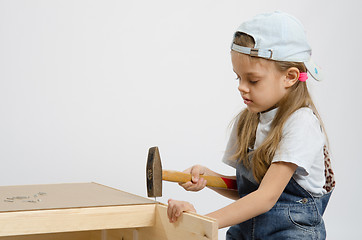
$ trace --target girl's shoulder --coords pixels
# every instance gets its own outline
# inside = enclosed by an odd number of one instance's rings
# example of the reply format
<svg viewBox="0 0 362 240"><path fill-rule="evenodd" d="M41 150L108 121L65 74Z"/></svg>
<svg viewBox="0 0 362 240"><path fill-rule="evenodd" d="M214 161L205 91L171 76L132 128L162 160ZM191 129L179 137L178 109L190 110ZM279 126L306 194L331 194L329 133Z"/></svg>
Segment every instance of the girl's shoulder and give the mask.
<svg viewBox="0 0 362 240"><path fill-rule="evenodd" d="M312 109L308 107L304 107L300 108L294 112L291 116L305 117L308 118L308 117L317 118Z"/></svg>
<svg viewBox="0 0 362 240"><path fill-rule="evenodd" d="M318 125L319 127L320 123L319 120L317 116L310 107L303 107L301 108L300 108L290 115L290 116L286 122L286 125L292 125L297 126L294 124L298 124L299 126L308 125Z"/></svg>
<svg viewBox="0 0 362 240"><path fill-rule="evenodd" d="M307 107L304 107L297 110L293 113L291 115L286 121L283 127L283 136L291 135L295 136L297 135L300 137L304 138L308 135L313 135L312 138L324 139L324 135L322 126L317 116L312 109Z"/></svg>

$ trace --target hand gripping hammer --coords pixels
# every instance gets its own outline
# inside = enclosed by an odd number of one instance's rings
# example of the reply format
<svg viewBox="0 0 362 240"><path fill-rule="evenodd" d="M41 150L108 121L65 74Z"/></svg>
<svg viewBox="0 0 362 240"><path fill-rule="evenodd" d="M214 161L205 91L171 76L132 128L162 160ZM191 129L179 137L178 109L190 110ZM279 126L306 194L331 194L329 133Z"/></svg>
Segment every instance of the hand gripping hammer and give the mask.
<svg viewBox="0 0 362 240"><path fill-rule="evenodd" d="M149 149L147 162L146 169L146 173L147 189L148 197L162 197L162 180L181 183L185 183L192 180L191 174L176 171L166 170L162 170L162 166L159 152L158 147L153 147ZM207 186L219 188L222 188L236 190L237 188L236 180L222 177L215 176L199 175L207 181Z"/></svg>

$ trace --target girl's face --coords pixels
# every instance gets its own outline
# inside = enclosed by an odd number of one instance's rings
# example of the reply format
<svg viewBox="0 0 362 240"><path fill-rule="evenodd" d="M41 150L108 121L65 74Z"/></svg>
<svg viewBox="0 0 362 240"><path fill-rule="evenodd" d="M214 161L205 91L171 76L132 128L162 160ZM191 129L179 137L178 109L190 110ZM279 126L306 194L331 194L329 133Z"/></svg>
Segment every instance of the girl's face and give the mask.
<svg viewBox="0 0 362 240"><path fill-rule="evenodd" d="M231 51L231 54L233 69L236 74L239 81L238 89L249 111L257 113L269 110L276 106L280 100L284 97L288 90L287 83L286 85L287 79L286 74L278 71L272 61L260 58L253 58L247 55Z"/></svg>

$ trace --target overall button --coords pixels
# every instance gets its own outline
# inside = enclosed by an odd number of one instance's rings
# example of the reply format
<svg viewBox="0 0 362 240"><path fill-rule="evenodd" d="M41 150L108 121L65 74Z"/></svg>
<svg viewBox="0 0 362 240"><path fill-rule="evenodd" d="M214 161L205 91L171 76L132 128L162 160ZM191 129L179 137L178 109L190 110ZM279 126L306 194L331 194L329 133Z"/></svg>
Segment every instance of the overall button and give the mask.
<svg viewBox="0 0 362 240"><path fill-rule="evenodd" d="M304 198L297 201L299 203L305 204L309 201L308 200L307 198Z"/></svg>

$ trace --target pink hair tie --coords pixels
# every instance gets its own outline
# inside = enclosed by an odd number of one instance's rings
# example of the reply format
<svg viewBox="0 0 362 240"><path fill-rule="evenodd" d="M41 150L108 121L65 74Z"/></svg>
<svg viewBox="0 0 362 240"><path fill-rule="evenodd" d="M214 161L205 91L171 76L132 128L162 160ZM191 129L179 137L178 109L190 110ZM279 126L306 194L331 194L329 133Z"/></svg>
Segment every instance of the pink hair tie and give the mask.
<svg viewBox="0 0 362 240"><path fill-rule="evenodd" d="M299 81L304 82L308 79L308 76L306 72L301 72L299 77Z"/></svg>

